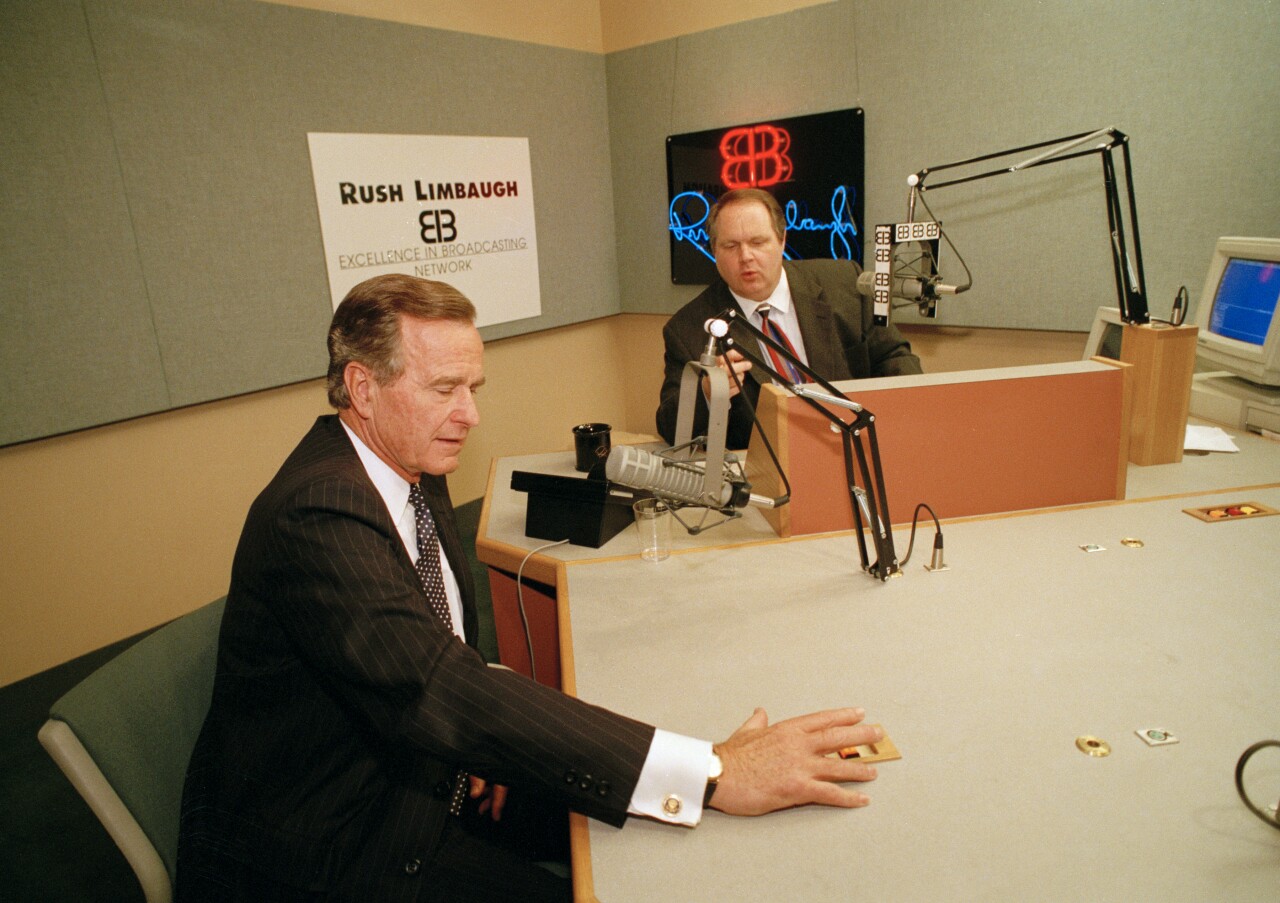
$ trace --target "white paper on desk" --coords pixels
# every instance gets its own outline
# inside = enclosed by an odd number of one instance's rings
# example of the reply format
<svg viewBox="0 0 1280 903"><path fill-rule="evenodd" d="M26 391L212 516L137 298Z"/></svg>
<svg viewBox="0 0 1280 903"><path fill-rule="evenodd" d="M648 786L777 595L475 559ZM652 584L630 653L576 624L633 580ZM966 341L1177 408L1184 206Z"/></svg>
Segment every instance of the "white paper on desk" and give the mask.
<svg viewBox="0 0 1280 903"><path fill-rule="evenodd" d="M1220 428L1207 426L1187 425L1184 443L1184 451L1238 452L1239 449L1232 438Z"/></svg>

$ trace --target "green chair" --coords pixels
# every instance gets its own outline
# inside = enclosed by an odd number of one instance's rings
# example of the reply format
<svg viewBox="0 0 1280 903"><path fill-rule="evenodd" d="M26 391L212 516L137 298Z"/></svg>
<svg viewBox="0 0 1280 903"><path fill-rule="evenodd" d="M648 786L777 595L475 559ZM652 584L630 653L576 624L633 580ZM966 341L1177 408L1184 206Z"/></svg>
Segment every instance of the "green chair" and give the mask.
<svg viewBox="0 0 1280 903"><path fill-rule="evenodd" d="M188 761L209 706L212 693L218 635L225 599L219 599L154 631L86 678L52 706L49 719L40 730L38 739L108 831L136 874L148 903L168 903L172 900L182 790Z"/></svg>

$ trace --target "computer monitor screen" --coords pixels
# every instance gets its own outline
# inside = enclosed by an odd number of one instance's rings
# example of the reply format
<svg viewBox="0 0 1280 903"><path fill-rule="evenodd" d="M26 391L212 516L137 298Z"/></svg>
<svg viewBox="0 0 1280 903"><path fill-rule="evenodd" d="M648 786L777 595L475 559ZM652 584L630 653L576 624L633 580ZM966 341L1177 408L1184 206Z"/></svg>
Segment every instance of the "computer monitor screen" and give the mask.
<svg viewBox="0 0 1280 903"><path fill-rule="evenodd" d="M1276 310L1280 302L1280 239L1225 237L1217 240L1196 316L1198 328L1198 353L1201 369L1220 370L1261 386L1280 386L1280 317Z"/></svg>
<svg viewBox="0 0 1280 903"><path fill-rule="evenodd" d="M1264 344L1276 311L1277 299L1280 295L1280 266L1276 262L1228 258L1213 301L1208 330L1215 334L1259 346Z"/></svg>

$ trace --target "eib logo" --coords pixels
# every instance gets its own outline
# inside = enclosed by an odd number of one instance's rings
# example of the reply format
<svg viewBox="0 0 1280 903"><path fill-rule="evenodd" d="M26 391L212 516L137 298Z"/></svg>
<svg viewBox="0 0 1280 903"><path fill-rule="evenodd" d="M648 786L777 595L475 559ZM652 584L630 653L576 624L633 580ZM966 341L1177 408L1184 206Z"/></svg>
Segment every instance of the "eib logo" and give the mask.
<svg viewBox="0 0 1280 903"><path fill-rule="evenodd" d="M728 189L769 186L790 179L794 166L788 154L791 142L790 134L784 129L767 124L732 129L725 133L720 142L720 150L722 162L721 179Z"/></svg>

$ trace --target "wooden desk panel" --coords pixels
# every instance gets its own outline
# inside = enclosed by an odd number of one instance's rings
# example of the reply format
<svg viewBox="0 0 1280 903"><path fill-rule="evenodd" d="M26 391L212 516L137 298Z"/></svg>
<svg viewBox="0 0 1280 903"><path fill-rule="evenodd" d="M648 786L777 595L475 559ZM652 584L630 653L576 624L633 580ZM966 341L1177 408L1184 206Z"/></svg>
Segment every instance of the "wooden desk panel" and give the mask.
<svg viewBox="0 0 1280 903"><path fill-rule="evenodd" d="M892 523L909 523L916 505L925 501L943 518L1124 498L1128 437L1126 426L1125 367L1095 362L841 382L836 386L874 414ZM791 504L769 516L782 537L853 528L840 439L807 403L773 386L762 389L759 413L775 444L791 485ZM778 493L769 479L756 477L758 462L768 460L757 435L748 458L755 478L770 496Z"/></svg>

